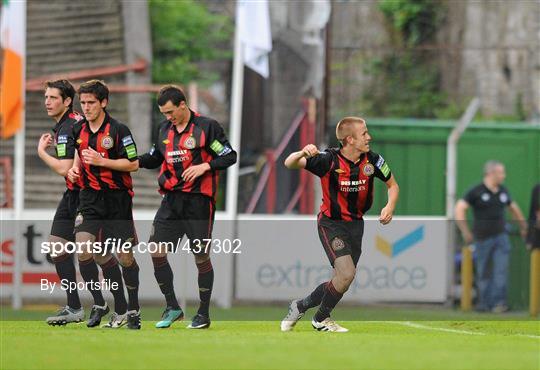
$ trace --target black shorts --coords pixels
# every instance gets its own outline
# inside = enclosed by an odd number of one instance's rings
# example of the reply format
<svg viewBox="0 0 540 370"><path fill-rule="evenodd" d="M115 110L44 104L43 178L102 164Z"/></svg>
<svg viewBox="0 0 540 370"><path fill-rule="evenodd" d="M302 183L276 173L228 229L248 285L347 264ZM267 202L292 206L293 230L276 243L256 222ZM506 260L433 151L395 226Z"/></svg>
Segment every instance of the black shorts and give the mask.
<svg viewBox="0 0 540 370"><path fill-rule="evenodd" d="M74 227L74 223L79 203L79 190L71 190L67 189L64 193L62 198L57 208L52 225L50 235L62 238L68 241L75 241Z"/></svg>
<svg viewBox="0 0 540 370"><path fill-rule="evenodd" d="M215 213L215 206L212 199L204 195L187 193L177 191L166 193L163 199L154 219L150 238L150 242L160 242L173 243L176 247L185 234L186 234L192 248L192 252L195 254L205 253L205 248L209 243L204 241L211 240Z"/></svg>
<svg viewBox="0 0 540 370"><path fill-rule="evenodd" d="M132 207L132 196L125 190L104 190L98 191L91 189L84 189L80 191L79 200L79 206L75 220L75 232L87 232L95 236L97 240L103 242L108 238L115 238L122 242L129 242L133 245L137 244L138 242L133 220Z"/></svg>
<svg viewBox="0 0 540 370"><path fill-rule="evenodd" d="M347 221L333 220L322 214L318 216L318 229L319 237L332 266L334 266L335 259L342 256L349 255L352 257L355 267L359 260L361 254L362 240L364 228L364 220L359 220Z"/></svg>

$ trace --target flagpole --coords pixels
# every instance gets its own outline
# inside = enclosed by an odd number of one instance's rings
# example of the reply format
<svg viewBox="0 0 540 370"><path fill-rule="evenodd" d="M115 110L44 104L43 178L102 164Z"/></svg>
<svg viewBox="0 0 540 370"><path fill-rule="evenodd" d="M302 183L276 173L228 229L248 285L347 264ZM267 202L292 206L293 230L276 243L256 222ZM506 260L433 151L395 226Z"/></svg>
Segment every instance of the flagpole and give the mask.
<svg viewBox="0 0 540 370"><path fill-rule="evenodd" d="M235 34L232 84L229 135L231 146L237 151L237 163L229 168L227 174L226 199L226 208L227 220L232 223L232 228L231 237L234 241L238 234L238 207L237 203L238 199L238 179L240 163L241 143L242 118L243 96L244 73L243 46L240 37L240 32L238 26L238 13L237 11ZM228 290L225 295L224 307L231 307L234 293L235 279L235 254L230 261L230 282L226 285Z"/></svg>
<svg viewBox="0 0 540 370"><path fill-rule="evenodd" d="M22 39L23 45L21 50L24 50L22 70L22 95L23 105L21 115L21 126L15 137L14 144L14 199L15 239L14 262L12 286L12 308L17 310L22 308L22 273L23 253L24 249L22 243L22 218L24 206L24 180L25 158L25 105L26 53L26 41L24 36ZM26 34L26 3L25 1L19 6L23 7L22 14L23 19L21 20Z"/></svg>

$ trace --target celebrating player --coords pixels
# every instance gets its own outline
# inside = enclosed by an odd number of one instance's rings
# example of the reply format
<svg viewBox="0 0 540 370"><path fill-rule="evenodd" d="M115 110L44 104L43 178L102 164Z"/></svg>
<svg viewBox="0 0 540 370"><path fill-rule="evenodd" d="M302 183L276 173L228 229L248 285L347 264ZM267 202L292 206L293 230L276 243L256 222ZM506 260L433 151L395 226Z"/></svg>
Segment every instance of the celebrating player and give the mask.
<svg viewBox="0 0 540 370"><path fill-rule="evenodd" d="M65 80L46 81L45 100L45 106L48 116L54 119L56 123L52 135L48 133L42 135L38 145L38 156L55 172L61 176L66 177L68 171L73 165L75 154L75 142L73 136L74 127L79 125L83 117L73 111L73 102L75 94L75 90L69 81ZM68 283L70 288L66 289L67 299L67 305L55 315L47 318L46 322L50 325L63 325L73 322L81 322L84 318L84 311L81 305L77 289L71 288L76 282L76 272L72 255L62 251L56 255L51 257L55 265L57 273L61 281ZM74 222L79 200L80 184L71 182L66 178L66 189L55 213L48 242L65 244L69 241L74 242ZM93 258L86 261L79 261L81 274L85 281L98 280L98 270ZM105 304L101 290L91 289L95 305L101 305ZM56 157L49 154L46 150L51 144L56 146Z"/></svg>
<svg viewBox="0 0 540 370"><path fill-rule="evenodd" d="M370 209L373 199L373 184L375 176L386 183L388 190L388 202L381 212L379 220L383 225L388 224L392 219L399 192L399 188L389 167L381 155L370 151L370 136L364 119L357 117L345 117L337 124L336 135L340 145L340 149L332 148L320 153L315 145L309 144L300 151L290 154L285 161L285 166L290 169L299 169L304 168L321 178L323 200L318 217L318 235L334 271L332 279L321 284L306 298L294 300L290 303L288 315L281 322L281 331L290 331L309 308L320 306L312 320L312 327L320 331L344 332L349 331L331 319L330 314L347 290L355 277L356 267L360 257L364 226L363 215Z"/></svg>
<svg viewBox="0 0 540 370"><path fill-rule="evenodd" d="M209 306L213 285L214 273L208 248L208 244L212 234L215 209L215 198L218 181L218 172L236 163L236 153L231 147L220 124L214 120L200 115L189 108L183 91L176 86L168 85L160 90L157 100L160 110L166 118L160 125L158 136L149 153L139 156L139 167L152 169L162 166L158 179L160 190L164 197L154 219L151 242L176 244L185 234L189 240L198 271L198 279L200 306L188 328L201 329L210 327ZM169 328L173 321L182 319L184 314L177 301L173 285L173 273L167 259L167 250L161 250L152 254L156 280L165 297L167 306L160 321L155 326L159 328Z"/></svg>
<svg viewBox="0 0 540 370"><path fill-rule="evenodd" d="M83 166L70 168L69 177L75 179L82 177L83 188L80 193L80 203L75 221L76 237L77 242L85 243L89 241L93 244L98 236L100 241L114 238L125 243L137 243L137 238L133 224L132 207L132 180L129 172L136 169L137 152L135 143L128 127L112 118L106 110L109 98L109 89L102 81L92 80L81 84L78 93L83 112L86 119L75 132L75 144ZM105 278L116 285L117 289L111 288L115 303L115 310L105 327L118 328L126 324L131 329L140 329L141 323L138 298L139 276L139 268L131 250L116 252L123 269L121 273L116 257L110 253L94 253L94 258L101 267ZM99 325L101 319L109 310L108 306L94 307L87 325L91 327ZM122 274L128 291L129 305L126 301L122 279Z"/></svg>

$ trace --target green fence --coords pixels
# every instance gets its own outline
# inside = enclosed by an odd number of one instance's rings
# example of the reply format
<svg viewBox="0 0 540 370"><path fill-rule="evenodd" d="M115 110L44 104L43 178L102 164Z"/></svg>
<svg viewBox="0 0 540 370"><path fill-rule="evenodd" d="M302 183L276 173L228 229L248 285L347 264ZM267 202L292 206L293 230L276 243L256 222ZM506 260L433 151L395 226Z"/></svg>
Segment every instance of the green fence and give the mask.
<svg viewBox="0 0 540 370"><path fill-rule="evenodd" d="M445 121L374 119L367 122L373 141L373 150L382 154L389 164L401 188L400 201L396 210L396 215L445 215L446 201L445 197L446 177L446 146L447 138L456 122ZM530 196L533 185L540 181L540 127L522 123L479 123L473 122L465 132L458 145L457 166L457 197L463 195L469 187L481 182L483 164L488 160L498 160L505 164L507 175L506 184L512 197L519 205L527 217L529 209ZM524 308L528 303L529 269L529 256L520 237L513 237L513 250L511 256L509 291L509 303L516 308ZM382 207L386 199L385 185L377 181L374 210Z"/></svg>

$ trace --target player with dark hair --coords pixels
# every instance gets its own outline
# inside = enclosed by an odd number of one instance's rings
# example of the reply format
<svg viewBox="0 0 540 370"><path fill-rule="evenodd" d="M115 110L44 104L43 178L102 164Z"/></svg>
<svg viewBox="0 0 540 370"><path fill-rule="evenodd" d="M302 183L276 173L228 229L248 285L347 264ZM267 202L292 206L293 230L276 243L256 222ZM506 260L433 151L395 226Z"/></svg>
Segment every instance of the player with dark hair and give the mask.
<svg viewBox="0 0 540 370"><path fill-rule="evenodd" d="M285 161L285 166L290 169L306 169L321 178L323 200L318 217L318 231L321 242L333 268L334 273L332 279L319 285L312 293L305 298L292 301L289 306L289 312L281 323L281 331L290 331L309 308L320 306L312 320L312 326L319 331L345 332L349 331L331 319L330 314L354 280L357 264L360 258L364 226L363 215L370 209L373 199L373 183L375 177L385 182L388 189L388 202L381 212L379 220L384 226L392 220L399 193L399 187L388 165L382 156L371 151L370 144L371 139L364 119L357 117L346 117L337 124L336 133L341 148L332 148L320 153L315 145L309 144L300 151L290 154Z"/></svg>
<svg viewBox="0 0 540 370"><path fill-rule="evenodd" d="M73 129L79 125L84 117L73 111L73 102L75 95L75 89L68 80L56 80L45 82L45 106L48 116L54 119L57 125L52 129L53 134L47 133L41 136L38 146L38 155L55 173L66 178L66 185L66 189L58 206L54 217L48 242L65 244L70 241L74 241L74 222L79 200L80 183L73 183L67 179L67 172L73 166L75 155L75 143L73 135ZM81 305L77 289L71 289L72 283L76 283L76 272L72 255L63 251L52 257L60 281L67 282L70 288L66 290L68 304L55 315L47 318L46 322L50 325L63 325L73 322L81 322L84 318L84 311ZM87 260L86 267L80 266L81 274L86 281L91 281L94 276L97 281L98 271L94 259ZM101 305L105 303L101 290L91 289L95 304ZM47 153L47 148L54 145L56 149L56 157Z"/></svg>
<svg viewBox="0 0 540 370"><path fill-rule="evenodd" d="M152 169L162 166L158 179L160 190L164 197L153 223L153 232L150 238L151 242L176 244L187 234L198 271L198 278L200 305L188 328L201 329L210 327L209 305L213 286L214 273L209 254L208 244L211 238L215 211L215 198L218 182L218 173L236 162L237 155L230 145L220 124L211 118L204 117L188 108L184 92L178 87L170 85L163 87L158 95L157 102L165 120L160 124L157 138L149 152L139 157L139 167ZM159 328L168 328L174 321L183 319L184 314L177 301L173 285L173 273L167 259L167 250L162 250L152 254L156 280L165 297L167 306L160 321L155 326Z"/></svg>
<svg viewBox="0 0 540 370"><path fill-rule="evenodd" d="M78 92L85 120L75 132L76 145L81 161L81 167L73 167L70 171L70 179L82 178L83 188L80 193L80 203L75 221L76 237L77 242L95 242L97 238L102 242L114 238L121 243L138 243L133 221L132 208L132 180L129 172L135 170L137 157L136 145L128 127L112 118L106 110L109 98L109 90L103 81L91 80L80 85ZM140 311L138 299L139 275L139 268L131 249L127 251L117 251L118 260L111 254L94 253L93 258L101 266L105 279L117 284L117 289L111 288L115 303L115 310L105 327L118 328L126 324L131 329L140 329L141 325ZM94 307L87 325L91 327L99 325L101 318L108 312L109 308L105 305L101 307ZM123 276L128 292L129 305L126 301L122 277ZM123 266L121 273L118 262ZM91 258L89 253L84 257Z"/></svg>

